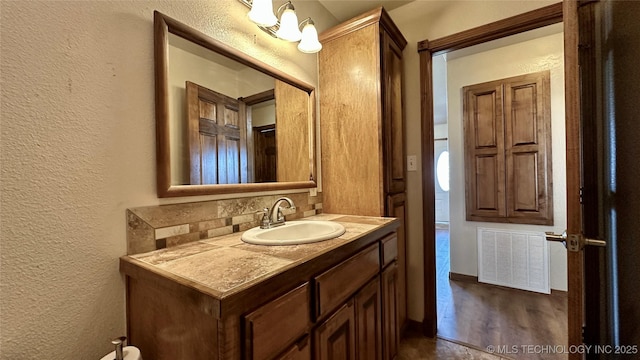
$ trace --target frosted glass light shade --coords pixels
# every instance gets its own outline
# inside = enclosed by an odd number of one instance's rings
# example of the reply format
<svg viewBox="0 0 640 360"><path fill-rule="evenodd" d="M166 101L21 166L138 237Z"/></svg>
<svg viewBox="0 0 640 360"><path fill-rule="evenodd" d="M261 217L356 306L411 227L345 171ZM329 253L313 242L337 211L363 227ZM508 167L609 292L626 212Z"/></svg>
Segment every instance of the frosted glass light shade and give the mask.
<svg viewBox="0 0 640 360"><path fill-rule="evenodd" d="M278 20L273 11L273 5L272 0L253 0L251 9L248 14L250 20L258 25L266 27L270 27L276 25Z"/></svg>
<svg viewBox="0 0 640 360"><path fill-rule="evenodd" d="M322 45L319 41L317 31L315 27L312 22L308 22L304 27L302 31L302 38L298 46L298 50L304 53L314 53L318 52L322 49Z"/></svg>
<svg viewBox="0 0 640 360"><path fill-rule="evenodd" d="M282 14L280 20L280 26L277 32L276 31L276 36L281 39L292 42L298 41L301 39L302 35L298 27L298 21L297 16L293 8L286 8Z"/></svg>

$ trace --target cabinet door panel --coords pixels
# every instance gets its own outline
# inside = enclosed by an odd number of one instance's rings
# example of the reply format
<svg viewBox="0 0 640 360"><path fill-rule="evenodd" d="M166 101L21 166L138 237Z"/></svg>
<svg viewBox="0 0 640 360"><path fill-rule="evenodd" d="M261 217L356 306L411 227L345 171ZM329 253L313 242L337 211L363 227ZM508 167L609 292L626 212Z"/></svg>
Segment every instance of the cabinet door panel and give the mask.
<svg viewBox="0 0 640 360"><path fill-rule="evenodd" d="M321 325L315 332L315 359L320 360L350 360L356 358L355 343L355 331L356 327L353 300L351 300L341 308Z"/></svg>
<svg viewBox="0 0 640 360"><path fill-rule="evenodd" d="M504 146L503 99L503 91L502 84L498 81L463 87L464 95L465 175L466 197L466 212L467 220L473 220L479 217L504 217L506 213L504 198L505 186Z"/></svg>
<svg viewBox="0 0 640 360"><path fill-rule="evenodd" d="M404 191L406 186L405 181L405 135L402 90L403 63L402 58L402 50L391 38L389 34L383 31L382 38L382 53L384 58L383 67L383 82L382 82L384 97L383 101L384 111L383 131L385 154L385 168L386 178L385 191L388 193L395 193Z"/></svg>
<svg viewBox="0 0 640 360"><path fill-rule="evenodd" d="M398 276L397 265L394 263L387 267L382 273L382 290L383 312L383 359L386 360L392 359L396 357L399 341L399 329L397 303L398 296L397 292L398 290L397 284Z"/></svg>
<svg viewBox="0 0 640 360"><path fill-rule="evenodd" d="M310 309L309 284L305 284L262 306L245 317L247 358L257 360L271 358L280 352L289 344L302 335L308 329Z"/></svg>
<svg viewBox="0 0 640 360"><path fill-rule="evenodd" d="M381 240L381 252L382 250L381 259L383 268L389 264L397 259L398 253L398 247L397 245L398 241L397 236L394 232L394 234L388 236Z"/></svg>
<svg viewBox="0 0 640 360"><path fill-rule="evenodd" d="M357 334L357 348L356 355L359 360L382 360L381 309L380 282L377 276L357 294L355 298L355 306L357 326L356 332Z"/></svg>
<svg viewBox="0 0 640 360"><path fill-rule="evenodd" d="M406 198L404 193L388 196L388 216L397 217L401 223L397 231L397 290L398 328L404 328L407 317L407 296L406 243Z"/></svg>
<svg viewBox="0 0 640 360"><path fill-rule="evenodd" d="M551 161L552 151L550 141L551 137L550 120L550 75L549 70L510 79L505 84L505 125L506 191L506 205L507 215L514 222L553 225L552 167Z"/></svg>
<svg viewBox="0 0 640 360"><path fill-rule="evenodd" d="M311 349L309 336L305 336L305 337L282 354L275 359L278 360L312 360L311 353Z"/></svg>

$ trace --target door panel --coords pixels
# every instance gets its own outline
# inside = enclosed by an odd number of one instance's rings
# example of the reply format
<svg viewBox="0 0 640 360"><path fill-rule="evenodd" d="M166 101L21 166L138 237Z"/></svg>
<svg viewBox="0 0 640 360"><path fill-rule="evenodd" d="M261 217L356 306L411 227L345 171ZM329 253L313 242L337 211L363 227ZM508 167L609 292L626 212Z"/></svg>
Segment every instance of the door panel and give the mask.
<svg viewBox="0 0 640 360"><path fill-rule="evenodd" d="M381 303L380 284L379 277L375 277L372 281L361 290L358 293L355 297L355 311L357 326L356 332L357 336L357 350L356 355L358 360L382 360L382 344Z"/></svg>
<svg viewBox="0 0 640 360"><path fill-rule="evenodd" d="M247 182L246 106L243 102L187 81L186 86L187 99L189 160L190 184L234 184Z"/></svg>
<svg viewBox="0 0 640 360"><path fill-rule="evenodd" d="M355 331L355 314L353 300L351 300L341 308L321 325L315 332L315 359L320 360L355 360L355 348L356 344Z"/></svg>
<svg viewBox="0 0 640 360"><path fill-rule="evenodd" d="M581 157L580 150L580 83L578 57L578 27L577 2L573 0L565 0L563 4L563 20L565 43L565 110L566 132L566 160L567 234L579 234L582 230L582 217L580 199L580 189L581 185L580 166ZM583 309L583 252L567 252L568 290L568 346L577 346L582 344ZM573 353L569 355L569 360L575 360L582 359L582 354Z"/></svg>

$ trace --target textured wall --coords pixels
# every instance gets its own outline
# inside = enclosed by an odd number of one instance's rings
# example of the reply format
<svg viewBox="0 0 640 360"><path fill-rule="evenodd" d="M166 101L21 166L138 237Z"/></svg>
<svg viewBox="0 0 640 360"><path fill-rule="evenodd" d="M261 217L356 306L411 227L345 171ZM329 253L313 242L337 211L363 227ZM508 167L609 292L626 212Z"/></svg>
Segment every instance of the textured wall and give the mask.
<svg viewBox="0 0 640 360"><path fill-rule="evenodd" d="M156 9L297 77L311 84L317 84L316 56L299 53L293 45L272 39L246 20L246 8L236 0L208 1L0 1L2 114L1 133L1 196L0 359L98 359L112 349L109 340L125 333L124 282L118 270L118 257L126 253L125 208L215 198L205 197L157 200L155 183L155 140L152 17Z"/></svg>

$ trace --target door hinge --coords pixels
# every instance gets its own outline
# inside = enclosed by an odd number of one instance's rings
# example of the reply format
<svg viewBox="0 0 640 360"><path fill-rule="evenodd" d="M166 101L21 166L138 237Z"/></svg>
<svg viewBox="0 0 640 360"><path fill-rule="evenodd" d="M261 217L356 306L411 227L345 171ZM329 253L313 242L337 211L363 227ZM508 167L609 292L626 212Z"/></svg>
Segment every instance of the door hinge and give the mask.
<svg viewBox="0 0 640 360"><path fill-rule="evenodd" d="M583 198L584 192L584 187L580 187L579 192L579 200L580 204L583 204L583 202L584 196Z"/></svg>

